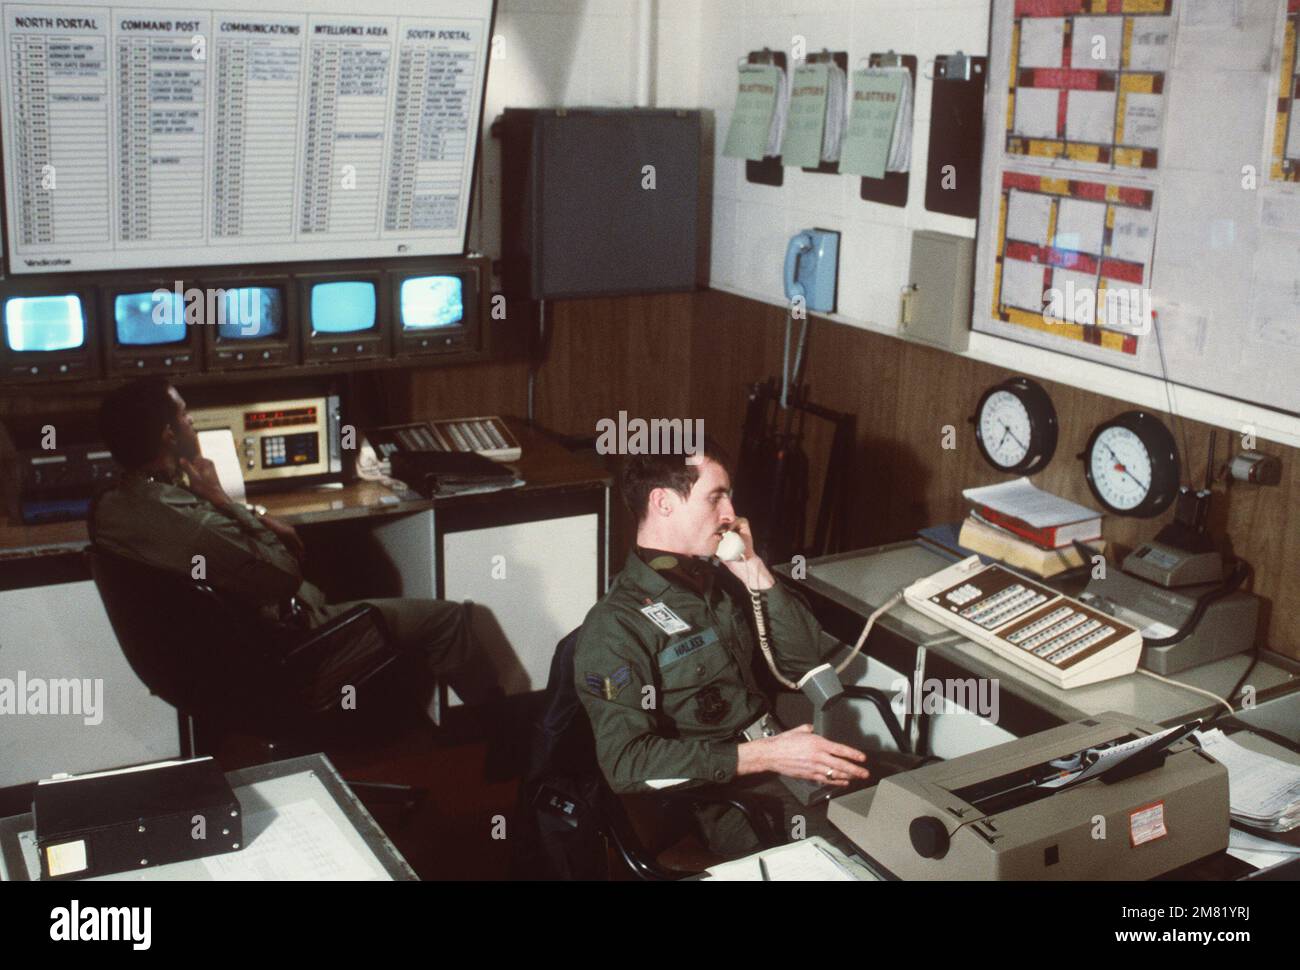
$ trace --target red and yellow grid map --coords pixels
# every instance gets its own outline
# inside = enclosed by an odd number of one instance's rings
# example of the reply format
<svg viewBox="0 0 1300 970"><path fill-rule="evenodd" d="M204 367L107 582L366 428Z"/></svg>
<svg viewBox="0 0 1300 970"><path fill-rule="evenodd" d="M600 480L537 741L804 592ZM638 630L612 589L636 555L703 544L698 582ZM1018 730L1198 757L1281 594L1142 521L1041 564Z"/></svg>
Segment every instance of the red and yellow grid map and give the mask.
<svg viewBox="0 0 1300 970"><path fill-rule="evenodd" d="M1121 168L1153 170L1157 167L1164 106L1165 70L1168 66L1173 27L1172 0L1016 0L1012 24L1006 145L1007 155L1025 158L1058 159Z"/></svg>
<svg viewBox="0 0 1300 970"><path fill-rule="evenodd" d="M1154 192L1150 189L1013 171L1003 171L991 313L998 320L1129 354L1137 354L1138 337L1132 332L1107 326L1108 290L1138 295L1149 287L1152 244L1154 237ZM1061 293L1067 310L1059 319L1048 315L1048 293Z"/></svg>
<svg viewBox="0 0 1300 970"><path fill-rule="evenodd" d="M1282 50L1277 116L1272 151L1271 179L1279 181L1300 182L1300 0L1288 0Z"/></svg>

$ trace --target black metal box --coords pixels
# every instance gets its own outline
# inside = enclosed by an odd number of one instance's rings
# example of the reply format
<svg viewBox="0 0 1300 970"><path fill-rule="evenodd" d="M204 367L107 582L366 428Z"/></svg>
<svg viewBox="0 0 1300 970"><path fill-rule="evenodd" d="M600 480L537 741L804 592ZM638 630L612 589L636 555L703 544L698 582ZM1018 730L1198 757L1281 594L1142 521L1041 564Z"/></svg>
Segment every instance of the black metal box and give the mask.
<svg viewBox="0 0 1300 970"><path fill-rule="evenodd" d="M44 781L35 789L33 812L42 879L75 879L126 871L239 850L243 843L241 806L218 764L210 757L178 762L168 762Z"/></svg>

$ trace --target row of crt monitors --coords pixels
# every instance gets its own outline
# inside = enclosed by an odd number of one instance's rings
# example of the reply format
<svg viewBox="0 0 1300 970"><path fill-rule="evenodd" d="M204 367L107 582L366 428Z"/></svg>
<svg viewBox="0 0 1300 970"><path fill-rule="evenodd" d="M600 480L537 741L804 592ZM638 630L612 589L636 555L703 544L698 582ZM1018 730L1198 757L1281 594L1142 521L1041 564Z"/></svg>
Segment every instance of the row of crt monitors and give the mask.
<svg viewBox="0 0 1300 970"><path fill-rule="evenodd" d="M273 273L222 278L215 275L180 280L118 274L75 281L0 280L0 381L21 382L167 372L226 371L250 368L440 354L470 357L481 351L488 299L488 260L483 256L414 261L399 268Z"/></svg>

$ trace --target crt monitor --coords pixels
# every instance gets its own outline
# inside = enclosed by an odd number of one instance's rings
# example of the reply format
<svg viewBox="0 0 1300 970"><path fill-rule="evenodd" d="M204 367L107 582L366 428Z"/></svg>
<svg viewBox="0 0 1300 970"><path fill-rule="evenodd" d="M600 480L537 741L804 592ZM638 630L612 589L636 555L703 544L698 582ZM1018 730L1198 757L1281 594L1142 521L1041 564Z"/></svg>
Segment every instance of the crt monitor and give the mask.
<svg viewBox="0 0 1300 970"><path fill-rule="evenodd" d="M209 369L223 370L297 363L295 329L292 324L294 307L292 293L287 278L231 281L209 281L198 287L203 293L203 329L207 338Z"/></svg>
<svg viewBox="0 0 1300 970"><path fill-rule="evenodd" d="M481 256L421 264L392 274L392 294L397 347L399 354L441 354L476 355L482 347L482 311L487 299L485 288L487 284L486 259Z"/></svg>
<svg viewBox="0 0 1300 970"><path fill-rule="evenodd" d="M0 290L0 358L3 362L2 378L15 381L83 378L99 376L95 348L94 302L89 292L77 287L44 286L40 287L11 284Z"/></svg>
<svg viewBox="0 0 1300 970"><path fill-rule="evenodd" d="M139 280L105 288L105 310L108 371L115 375L186 371L194 367L199 358L199 321L198 304L201 291L188 289L178 284Z"/></svg>
<svg viewBox="0 0 1300 970"><path fill-rule="evenodd" d="M303 324L303 361L321 363L343 359L387 357L389 345L385 292L380 274L342 273L299 277Z"/></svg>

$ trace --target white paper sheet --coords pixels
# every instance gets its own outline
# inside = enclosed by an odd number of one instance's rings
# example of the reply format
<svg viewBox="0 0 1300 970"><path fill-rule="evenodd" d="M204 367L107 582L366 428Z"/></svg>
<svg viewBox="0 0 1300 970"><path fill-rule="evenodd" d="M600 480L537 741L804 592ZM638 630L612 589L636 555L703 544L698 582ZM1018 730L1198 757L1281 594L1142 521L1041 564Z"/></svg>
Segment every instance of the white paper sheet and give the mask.
<svg viewBox="0 0 1300 970"><path fill-rule="evenodd" d="M830 881L835 882L869 881L873 878L865 869L849 860L838 850L820 837L811 837L730 862L720 864L709 869L707 881L763 881L759 860L761 856L768 873L769 881Z"/></svg>
<svg viewBox="0 0 1300 970"><path fill-rule="evenodd" d="M1047 528L1097 518L1101 513L1036 488L1027 478L1022 478L993 485L963 490L963 496L969 501L1018 518L1036 528Z"/></svg>
<svg viewBox="0 0 1300 970"><path fill-rule="evenodd" d="M223 488L228 496L235 501L242 502L245 497L245 486L242 469L232 431L228 429L215 429L197 432L203 457L213 461Z"/></svg>
<svg viewBox="0 0 1300 970"><path fill-rule="evenodd" d="M377 873L374 865L359 854L336 825L314 800L304 799L277 809L268 809L247 813L243 821L244 831L259 833L250 844L236 852L203 858L203 863L214 880L285 881L309 881L374 880L390 878L385 874Z"/></svg>

